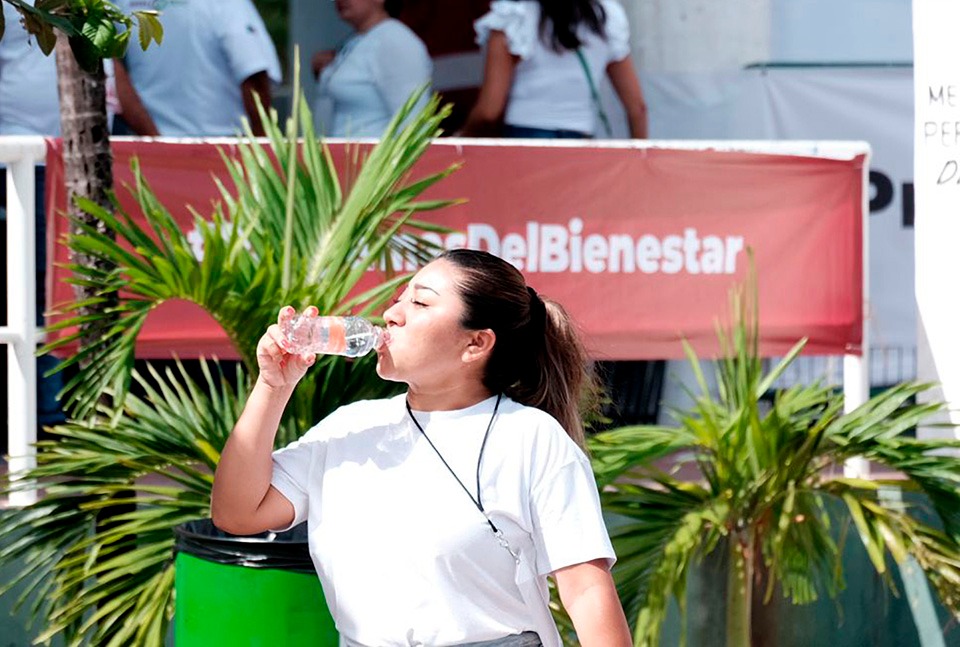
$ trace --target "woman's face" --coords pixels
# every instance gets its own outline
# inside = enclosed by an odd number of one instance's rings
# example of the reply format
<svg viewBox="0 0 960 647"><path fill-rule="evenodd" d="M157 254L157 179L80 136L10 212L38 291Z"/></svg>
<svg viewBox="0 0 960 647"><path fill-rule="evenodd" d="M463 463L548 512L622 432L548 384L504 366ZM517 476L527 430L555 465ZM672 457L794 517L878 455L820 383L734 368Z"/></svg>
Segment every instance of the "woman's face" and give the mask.
<svg viewBox="0 0 960 647"><path fill-rule="evenodd" d="M369 22L373 17L385 12L384 4L384 0L335 0L336 9L340 17L355 29L359 29Z"/></svg>
<svg viewBox="0 0 960 647"><path fill-rule="evenodd" d="M417 388L427 388L449 384L466 368L465 357L474 332L467 330L460 325L464 306L456 286L460 273L456 266L448 261L441 259L427 265L416 274L399 298L384 314L389 337L388 342L379 351L377 371L382 378L406 383Z"/></svg>

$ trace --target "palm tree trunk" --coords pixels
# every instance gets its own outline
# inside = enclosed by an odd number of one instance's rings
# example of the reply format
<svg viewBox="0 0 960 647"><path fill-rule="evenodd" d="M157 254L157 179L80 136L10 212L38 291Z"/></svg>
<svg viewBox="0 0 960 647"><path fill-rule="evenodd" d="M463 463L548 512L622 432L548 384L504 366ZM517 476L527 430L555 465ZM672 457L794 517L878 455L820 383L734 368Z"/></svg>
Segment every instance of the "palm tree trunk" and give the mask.
<svg viewBox="0 0 960 647"><path fill-rule="evenodd" d="M102 60L93 74L79 67L66 36L58 34L56 56L65 181L67 193L67 212L71 218L70 234L80 233L79 221L94 228L104 236L114 237L102 221L85 213L76 206L75 199L81 196L105 208L110 209L109 193L113 188L112 156L106 105L106 81ZM74 284L74 297L79 302L90 303L78 313L104 312L118 303L117 295L98 296L96 289L83 284ZM80 348L87 348L100 344L115 319L102 318L96 323L81 324ZM96 530L101 532L118 523L118 516L137 510L134 504L122 503L101 509L95 518ZM71 250L71 262L109 272L113 266L99 258ZM122 490L112 496L117 500L128 500L134 496L132 490ZM132 549L135 538L129 536L120 540L128 549ZM103 394L100 401L109 405L109 395ZM91 363L90 359L79 362L82 369Z"/></svg>
<svg viewBox="0 0 960 647"><path fill-rule="evenodd" d="M729 539L729 554L727 592L726 635L726 647L750 647L751 641L753 582L755 563L755 550L753 534L748 531L744 534L733 534Z"/></svg>
<svg viewBox="0 0 960 647"><path fill-rule="evenodd" d="M102 222L83 213L75 205L75 197L83 197L109 209L109 192L113 187L112 158L106 108L106 84L102 61L96 73L89 73L80 68L65 36L59 34L56 47L56 59L63 145L63 157L69 216L96 228L105 235L110 235ZM81 327L81 347L87 347L99 343L111 322L102 322ZM71 262L108 271L112 269L99 259L71 251ZM74 291L77 301L85 301L95 296L91 288L84 285L74 285ZM94 303L82 313L107 309L116 303L115 297L110 301ZM76 224L71 223L71 234L78 229Z"/></svg>

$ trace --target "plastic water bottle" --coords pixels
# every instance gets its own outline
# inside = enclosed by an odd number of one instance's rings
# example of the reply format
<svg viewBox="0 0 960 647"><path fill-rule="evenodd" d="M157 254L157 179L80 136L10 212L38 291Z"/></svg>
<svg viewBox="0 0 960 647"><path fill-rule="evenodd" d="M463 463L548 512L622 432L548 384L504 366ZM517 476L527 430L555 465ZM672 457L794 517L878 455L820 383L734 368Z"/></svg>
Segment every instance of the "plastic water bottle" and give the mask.
<svg viewBox="0 0 960 647"><path fill-rule="evenodd" d="M301 354L305 353L342 355L348 357L360 357L380 346L384 340L384 330L374 325L364 318L353 316L326 316L308 317L298 314L280 323L281 330L287 342L287 352Z"/></svg>

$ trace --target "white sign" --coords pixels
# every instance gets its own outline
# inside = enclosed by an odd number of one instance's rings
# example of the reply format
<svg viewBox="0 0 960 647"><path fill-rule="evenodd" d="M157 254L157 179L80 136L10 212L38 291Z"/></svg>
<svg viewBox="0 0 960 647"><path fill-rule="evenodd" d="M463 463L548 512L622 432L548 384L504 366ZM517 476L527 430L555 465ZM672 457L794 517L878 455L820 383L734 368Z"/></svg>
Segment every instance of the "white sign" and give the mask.
<svg viewBox="0 0 960 647"><path fill-rule="evenodd" d="M916 298L918 317L918 375L919 379L940 382L942 390L937 396L947 401L953 409L951 416L953 424L960 424L960 291L957 280L960 275L960 254L956 248L960 243L960 69L956 63L960 58L960 41L955 33L960 20L960 4L954 0L914 0L915 195L916 203L915 230L916 278Z"/></svg>

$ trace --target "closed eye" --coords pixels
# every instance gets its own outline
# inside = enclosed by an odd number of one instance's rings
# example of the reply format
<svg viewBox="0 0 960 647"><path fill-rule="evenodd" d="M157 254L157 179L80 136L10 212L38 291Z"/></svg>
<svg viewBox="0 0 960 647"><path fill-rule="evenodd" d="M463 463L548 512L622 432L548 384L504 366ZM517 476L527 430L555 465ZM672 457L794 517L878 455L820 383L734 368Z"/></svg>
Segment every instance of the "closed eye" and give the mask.
<svg viewBox="0 0 960 647"><path fill-rule="evenodd" d="M410 303L417 307L427 307L427 304L421 301L419 301L413 298L409 298ZM391 303L394 305L401 303L404 299L403 298L403 293L401 295L392 299Z"/></svg>

